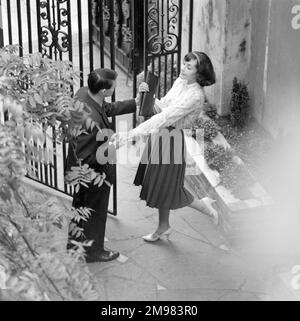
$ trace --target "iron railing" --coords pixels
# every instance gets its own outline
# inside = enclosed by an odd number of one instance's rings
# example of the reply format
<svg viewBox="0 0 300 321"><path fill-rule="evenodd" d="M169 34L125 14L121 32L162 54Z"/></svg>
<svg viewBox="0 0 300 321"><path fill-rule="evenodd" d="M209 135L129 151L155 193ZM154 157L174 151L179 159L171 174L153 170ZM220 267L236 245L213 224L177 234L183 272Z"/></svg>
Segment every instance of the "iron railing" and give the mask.
<svg viewBox="0 0 300 321"><path fill-rule="evenodd" d="M83 86L89 72L98 67L107 67L115 70L115 32L114 15L110 15L109 22L110 55L104 56L105 51L103 46L95 47L93 41L93 24L96 18L99 20L98 24L100 29L104 29L103 21L103 10L97 18L93 9L95 4L95 0L38 0L34 1L30 0L23 1L19 0L1 0L3 22L5 26L3 37L3 45L19 44L19 55L22 56L39 51L45 56L55 60L67 60L72 61L75 69L80 70L82 78L79 85ZM67 154L68 146L64 141L61 145L56 139L54 128L52 134L52 139L47 141L44 147L57 152L53 153L52 166L37 162L34 165L37 172L37 181L54 189L58 190L67 194L72 195L72 188L64 184L64 165ZM113 195L113 208L111 214L117 215L117 185L115 181ZM114 1L108 1L106 9L110 12L114 12ZM114 117L112 124L113 128L116 129L116 121ZM100 50L100 60L95 60L98 54ZM104 2L100 0L99 2L100 6ZM115 101L115 94L112 100ZM74 92L78 89L74 87Z"/></svg>
<svg viewBox="0 0 300 321"><path fill-rule="evenodd" d="M74 68L80 70L82 77L79 85L83 86L89 71L99 67L108 67L115 70L117 61L133 74L133 97L137 95L138 75L145 69L145 78L148 68L160 76L159 96L164 96L171 87L179 73L181 61L183 0L35 0L1 0L0 10L2 6L2 19L5 26L3 34L3 45L16 44L20 46L19 52L20 56L39 51L44 55L57 60L69 60L73 62ZM34 164L38 173L37 180L41 183L68 194L72 196L72 189L64 183L64 160L66 159L68 146L65 142L59 144L52 131L52 139L45 144L44 148L58 151L53 154L53 165L47 165L40 163ZM194 0L187 0L190 6L189 50L192 50L193 16ZM117 185L115 181L113 195L113 214L117 215ZM117 128L115 117L112 123L113 129ZM137 124L133 114L133 127ZM127 56L127 65L123 59ZM0 26L0 41L1 39L1 24ZM112 100L115 100L115 93Z"/></svg>

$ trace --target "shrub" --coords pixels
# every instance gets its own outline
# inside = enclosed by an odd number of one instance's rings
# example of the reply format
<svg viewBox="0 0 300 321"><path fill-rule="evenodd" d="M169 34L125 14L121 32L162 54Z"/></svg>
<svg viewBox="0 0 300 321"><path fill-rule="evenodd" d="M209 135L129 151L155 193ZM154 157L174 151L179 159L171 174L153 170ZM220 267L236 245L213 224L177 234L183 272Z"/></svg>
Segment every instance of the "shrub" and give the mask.
<svg viewBox="0 0 300 321"><path fill-rule="evenodd" d="M235 77L233 81L232 95L230 103L230 115L231 121L233 125L239 128L243 128L247 123L249 120L250 114L249 95L247 87L244 83L238 81Z"/></svg>
<svg viewBox="0 0 300 321"><path fill-rule="evenodd" d="M200 117L195 121L194 126L194 128L203 130L205 140L211 141L213 139L217 136L219 132L218 127L215 122L210 119L204 119L201 117Z"/></svg>
<svg viewBox="0 0 300 321"><path fill-rule="evenodd" d="M225 168L227 164L231 162L233 158L233 153L230 149L226 149L222 146L211 143L210 144L206 144L204 155L207 163L210 168L219 172Z"/></svg>
<svg viewBox="0 0 300 321"><path fill-rule="evenodd" d="M204 105L204 111L207 116L214 120L217 118L217 110L216 106L207 101L206 101Z"/></svg>
<svg viewBox="0 0 300 321"><path fill-rule="evenodd" d="M32 166L29 160L36 161L33 156L38 146L43 146L47 129L53 127L56 137L61 140L71 140L84 132L95 128L95 124L89 117L89 109L73 97L72 89L79 78L78 73L74 72L70 62L60 61L53 61L47 58L43 58L40 53L30 55L26 57L19 57L15 55L16 47L10 46L0 49L0 102L7 117L5 123L0 126L0 278L5 280L6 290L10 291L14 298L30 300L97 300L98 296L92 279L84 259L85 247L92 245L88 240L84 243L74 242L75 248L68 251L61 247L61 240L57 238L57 234L61 229L62 225L72 219L78 221L87 220L90 214L90 210L85 208L79 209L62 209L51 199L36 207L31 207L29 203L20 192L24 175L32 171ZM67 177L78 191L78 186L91 183L98 184L105 184L105 177L80 164L72 170ZM69 226L72 234L80 235L82 231L74 226ZM48 165L49 159L42 162Z"/></svg>

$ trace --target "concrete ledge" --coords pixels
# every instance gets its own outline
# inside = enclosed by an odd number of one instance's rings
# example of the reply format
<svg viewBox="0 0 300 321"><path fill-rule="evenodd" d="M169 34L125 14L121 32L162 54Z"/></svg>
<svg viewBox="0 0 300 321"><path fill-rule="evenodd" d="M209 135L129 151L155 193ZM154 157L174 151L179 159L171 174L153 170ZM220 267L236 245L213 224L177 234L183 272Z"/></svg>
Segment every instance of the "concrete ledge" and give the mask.
<svg viewBox="0 0 300 321"><path fill-rule="evenodd" d="M22 180L22 182L26 185L30 186L32 189L40 192L45 195L49 195L49 196L58 198L61 201L65 204L70 204L71 206L72 201L72 197L64 193L54 189L47 187L47 186L26 177L25 176Z"/></svg>
<svg viewBox="0 0 300 321"><path fill-rule="evenodd" d="M271 210L274 203L272 198L256 180L239 157L235 156L234 161L244 166L255 183L251 186L247 186L252 198L242 200L235 197L231 191L220 184L220 176L218 172L210 169L205 160L203 147L198 144L196 140L191 137L186 137L187 150L194 162L194 163L188 167L193 167L196 174L186 176L186 182L187 186L195 196L200 198L208 195L217 201L220 214L220 226L226 235L227 239L234 242L237 238L243 235L244 237L251 236L251 227L254 233L264 221L269 219ZM221 145L226 148L232 148L220 132L217 137L213 140L214 143Z"/></svg>

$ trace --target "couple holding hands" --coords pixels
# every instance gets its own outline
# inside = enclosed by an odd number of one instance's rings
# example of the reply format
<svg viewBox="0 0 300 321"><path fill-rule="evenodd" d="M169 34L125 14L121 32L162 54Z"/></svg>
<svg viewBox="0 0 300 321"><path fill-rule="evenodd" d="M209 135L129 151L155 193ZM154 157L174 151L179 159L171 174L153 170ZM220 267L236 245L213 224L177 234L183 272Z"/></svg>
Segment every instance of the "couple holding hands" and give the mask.
<svg viewBox="0 0 300 321"><path fill-rule="evenodd" d="M97 172L106 174L106 178L110 183L114 183L114 172L112 163L97 162L97 153L99 146L105 144L110 148L118 148L139 137L149 137L134 182L135 186L141 186L140 199L146 201L147 206L158 209L158 225L155 232L143 237L146 242L155 242L164 236L169 237L172 231L169 221L170 211L185 207L190 207L202 213L210 216L216 225L218 221L218 214L213 206L214 200L207 197L200 200L194 198L190 192L184 187L186 164L185 160L186 154L183 130L190 128L203 109L205 98L204 87L215 84L215 72L210 59L204 52L189 52L184 58L181 73L166 96L159 100L155 99L155 106L156 114L125 135L114 135L101 142L97 141L98 132L97 127L77 137L76 142L70 143L66 171L70 170L74 166L78 166L77 159L81 160L83 164L87 164ZM110 187L104 183L101 187L91 185L87 187L81 186L79 191L73 196L73 207L78 208L85 207L92 210L90 218L79 223L73 222L83 229L83 235L78 239L70 234L68 248L72 247L71 240L80 241L90 240L94 243L86 250L86 259L87 263L112 261L118 257L119 253L104 248L105 231L110 191ZM108 117L131 113L135 113L140 104L142 93L149 90L147 83L141 83L136 99L111 103L106 103L105 98L113 95L116 85L117 73L109 69L97 69L90 74L88 80L88 87L80 88L76 95L78 99L88 105L92 112L90 116L101 129L110 129L111 127ZM171 139L163 139L162 132L172 132Z"/></svg>

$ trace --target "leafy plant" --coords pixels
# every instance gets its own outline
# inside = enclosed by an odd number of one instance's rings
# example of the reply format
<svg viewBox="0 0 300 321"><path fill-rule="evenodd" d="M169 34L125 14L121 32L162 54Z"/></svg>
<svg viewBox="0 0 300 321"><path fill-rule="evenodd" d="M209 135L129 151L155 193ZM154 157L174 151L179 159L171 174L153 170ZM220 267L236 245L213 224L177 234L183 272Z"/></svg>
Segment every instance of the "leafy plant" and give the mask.
<svg viewBox="0 0 300 321"><path fill-rule="evenodd" d="M4 123L0 125L0 264L1 277L0 288L1 293L10 293L10 297L28 300L96 300L98 296L92 278L84 261L85 247L92 245L88 239L85 243L73 242L74 249L67 251L62 240L65 236L61 229L71 221L87 220L92 212L88 208L74 209L63 209L52 199L33 205L34 200L41 197L26 197L22 191L22 179L26 174L35 175L30 161L37 161L36 155L41 155L39 162L51 163L51 158L41 154L47 135L52 139L71 141L82 133L94 129L96 125L89 117L90 111L88 107L75 99L72 90L79 78L78 73L74 72L70 62L50 60L42 57L39 53L20 58L15 54L17 47L9 46L0 50L0 105L6 117ZM105 176L95 172L87 166L81 166L79 159L77 167L73 168L68 177L77 190L79 185L85 185L90 183L101 184L105 183ZM72 224L69 231L75 235L80 235L83 231ZM49 133L49 128L55 132L52 137Z"/></svg>
<svg viewBox="0 0 300 321"><path fill-rule="evenodd" d="M271 150L275 148L275 143L273 139L257 122L252 119L244 128L240 129L236 127L233 127L229 119L225 118L218 120L218 124L221 128L221 132L229 143L232 148L235 152L246 164L256 176L263 180L267 178L265 169L266 159L268 159Z"/></svg>
<svg viewBox="0 0 300 321"><path fill-rule="evenodd" d="M205 149L204 156L207 163L210 168L219 172L225 168L228 163L232 161L233 157L233 151L229 149L225 149L223 146L212 143L208 143L210 144L206 144Z"/></svg>
<svg viewBox="0 0 300 321"><path fill-rule="evenodd" d="M205 140L211 141L213 139L217 136L219 132L218 127L214 121L210 119L204 119L203 117L199 117L195 122L194 124L194 128L203 130Z"/></svg>
<svg viewBox="0 0 300 321"><path fill-rule="evenodd" d="M88 188L88 184L92 184L101 187L104 183L110 186L110 184L106 179L106 175L105 173L99 174L101 173L97 173L86 164L85 165L81 165L77 167L73 167L70 172L69 171L65 177L65 182L75 188L75 192L78 193L81 185L87 188Z"/></svg>
<svg viewBox="0 0 300 321"><path fill-rule="evenodd" d="M210 103L210 102L206 100L205 104L204 105L204 110L205 114L213 120L215 120L217 117L217 110L216 106Z"/></svg>
<svg viewBox="0 0 300 321"><path fill-rule="evenodd" d="M232 124L237 127L239 128L243 128L247 123L249 119L250 115L250 106L249 101L250 99L247 87L243 82L238 81L238 79L234 78L233 82L232 95L230 103L230 107L231 113L230 115Z"/></svg>

